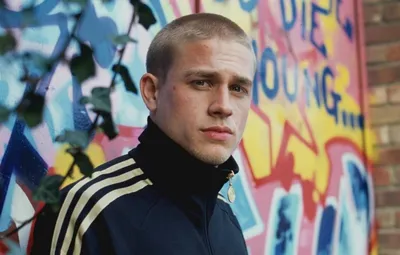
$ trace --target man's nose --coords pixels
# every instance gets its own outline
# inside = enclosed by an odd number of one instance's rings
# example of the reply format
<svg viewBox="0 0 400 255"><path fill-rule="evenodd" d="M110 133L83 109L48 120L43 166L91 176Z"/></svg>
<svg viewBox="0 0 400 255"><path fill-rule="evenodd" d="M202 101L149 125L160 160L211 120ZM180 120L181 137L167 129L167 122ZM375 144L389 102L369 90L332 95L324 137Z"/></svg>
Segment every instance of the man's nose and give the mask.
<svg viewBox="0 0 400 255"><path fill-rule="evenodd" d="M221 87L217 89L219 90L215 90L211 92L211 103L209 107L209 114L212 116L216 117L225 118L231 116L233 112L231 102L229 89L226 87L221 88Z"/></svg>

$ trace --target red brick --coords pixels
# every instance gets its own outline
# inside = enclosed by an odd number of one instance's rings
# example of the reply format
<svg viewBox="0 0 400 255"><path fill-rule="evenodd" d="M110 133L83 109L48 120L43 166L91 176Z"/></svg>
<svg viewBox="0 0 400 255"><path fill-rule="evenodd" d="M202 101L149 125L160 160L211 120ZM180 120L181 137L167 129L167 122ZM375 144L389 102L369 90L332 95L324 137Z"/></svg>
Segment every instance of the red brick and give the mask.
<svg viewBox="0 0 400 255"><path fill-rule="evenodd" d="M400 250L392 249L382 249L382 247L379 243L378 246L379 244L379 253L377 254L382 255L400 255Z"/></svg>
<svg viewBox="0 0 400 255"><path fill-rule="evenodd" d="M380 146L384 145L388 145L390 143L390 139L389 126L385 125L386 126L382 126L374 127L373 130L376 137L376 145L380 145Z"/></svg>
<svg viewBox="0 0 400 255"><path fill-rule="evenodd" d="M382 21L383 17L383 5L366 5L364 8L364 21L366 24L371 23L378 23Z"/></svg>
<svg viewBox="0 0 400 255"><path fill-rule="evenodd" d="M398 42L387 46L386 55L386 60L391 61L396 61L400 60L400 41Z"/></svg>
<svg viewBox="0 0 400 255"><path fill-rule="evenodd" d="M374 169L373 174L374 185L379 186L385 186L390 185L392 177L391 170L391 168L389 167L382 167L384 166Z"/></svg>
<svg viewBox="0 0 400 255"><path fill-rule="evenodd" d="M397 227L400 227L400 209L397 209L395 213L395 222L397 223L395 223Z"/></svg>
<svg viewBox="0 0 400 255"><path fill-rule="evenodd" d="M373 63L377 63L386 61L386 54L387 48L386 50L386 45L369 45L371 46L367 46L366 51L367 63L369 64Z"/></svg>
<svg viewBox="0 0 400 255"><path fill-rule="evenodd" d="M400 103L400 83L397 83L392 85L387 88L388 100L391 103Z"/></svg>
<svg viewBox="0 0 400 255"><path fill-rule="evenodd" d="M395 43L379 45L373 45L367 46L366 53L367 59L367 63L371 64L383 62L394 61L399 61L400 59L400 42L395 42Z"/></svg>
<svg viewBox="0 0 400 255"><path fill-rule="evenodd" d="M370 115L371 123L372 125L393 124L400 122L400 105L383 105L385 106L374 107L370 107L369 111Z"/></svg>
<svg viewBox="0 0 400 255"><path fill-rule="evenodd" d="M393 166L392 169L392 176L391 180L392 184L400 184L400 167L398 166ZM400 227L400 223L399 221L399 225ZM400 218L400 215L399 216Z"/></svg>
<svg viewBox="0 0 400 255"><path fill-rule="evenodd" d="M391 125L389 128L389 139L391 143L400 144L400 125L398 124L394 125Z"/></svg>
<svg viewBox="0 0 400 255"><path fill-rule="evenodd" d="M367 44L378 43L392 42L393 41L400 40L400 24L396 23L397 24L377 25L371 26L367 26L365 30L365 39Z"/></svg>
<svg viewBox="0 0 400 255"><path fill-rule="evenodd" d="M378 151L378 155L377 164L384 165L400 164L400 148L396 147L398 148L389 148L381 149ZM400 198L399 196L399 200L400 202Z"/></svg>
<svg viewBox="0 0 400 255"><path fill-rule="evenodd" d="M378 235L378 242L379 246L384 247L386 248L384 249L396 249L400 248L400 232L398 231L383 231L385 232L380 232Z"/></svg>
<svg viewBox="0 0 400 255"><path fill-rule="evenodd" d="M369 5L366 4L377 3L383 1L381 0L363 0L364 5L364 7Z"/></svg>
<svg viewBox="0 0 400 255"><path fill-rule="evenodd" d="M387 103L388 96L387 94L387 90L385 86L377 86L369 89L370 91L371 99L370 104L374 106L382 105Z"/></svg>
<svg viewBox="0 0 400 255"><path fill-rule="evenodd" d="M376 217L378 221L379 228L391 228L395 226L397 222L395 221L397 220L396 216L396 211L393 209L377 209L376 212Z"/></svg>
<svg viewBox="0 0 400 255"><path fill-rule="evenodd" d="M389 21L400 20L400 3L398 2L391 2L393 3L388 3L384 5L383 4L384 9L383 14L383 18L385 21Z"/></svg>
<svg viewBox="0 0 400 255"><path fill-rule="evenodd" d="M382 207L398 206L400 203L400 190L398 187L397 189L383 190L376 190L375 192L375 196L376 204L377 208Z"/></svg>
<svg viewBox="0 0 400 255"><path fill-rule="evenodd" d="M384 64L386 65L382 65L371 68L368 69L368 81L370 85L386 84L395 82L400 80L400 65L398 64L394 65L390 65Z"/></svg>

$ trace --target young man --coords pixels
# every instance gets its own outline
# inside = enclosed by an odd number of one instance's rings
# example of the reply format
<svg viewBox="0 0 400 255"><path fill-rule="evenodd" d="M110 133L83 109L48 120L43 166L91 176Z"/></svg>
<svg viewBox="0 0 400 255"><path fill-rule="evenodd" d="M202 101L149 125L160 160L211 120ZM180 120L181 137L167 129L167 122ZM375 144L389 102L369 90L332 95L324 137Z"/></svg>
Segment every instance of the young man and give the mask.
<svg viewBox="0 0 400 255"><path fill-rule="evenodd" d="M242 137L250 108L252 85L256 64L251 42L243 30L227 18L213 14L194 14L179 18L166 26L156 35L149 48L147 58L147 73L142 76L140 83L141 95L150 112L148 125L139 138L140 144L129 153L99 167L91 178L85 178L63 189L63 202L59 213L55 214L49 209L36 221L32 251L33 254L95 254L142 255L174 254L185 255L208 254L222 255L247 254L246 244L239 224L226 200L235 200L232 188L224 200L219 194L220 188L238 172L238 167L232 155Z"/></svg>

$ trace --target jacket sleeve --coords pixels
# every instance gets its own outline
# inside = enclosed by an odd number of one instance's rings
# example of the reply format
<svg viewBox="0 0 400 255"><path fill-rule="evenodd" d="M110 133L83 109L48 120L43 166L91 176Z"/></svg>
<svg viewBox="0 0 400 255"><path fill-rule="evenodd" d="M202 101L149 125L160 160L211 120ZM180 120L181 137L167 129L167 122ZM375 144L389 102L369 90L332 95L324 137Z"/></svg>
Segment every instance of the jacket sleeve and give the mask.
<svg viewBox="0 0 400 255"><path fill-rule="evenodd" d="M45 254L50 254L50 248L52 236L54 228L54 224L57 218L57 214L48 206L44 206L42 213L39 214L33 224L33 230L31 239L32 243L30 254L34 255Z"/></svg>
<svg viewBox="0 0 400 255"><path fill-rule="evenodd" d="M33 255L56 255L83 254L87 255L112 254L110 245L111 245L106 229L105 220L101 215L88 226L84 221L87 217L87 211L84 206L80 205L74 200L69 203L63 200L60 210L56 212L49 206L45 206L44 210L37 218L33 226L31 253Z"/></svg>

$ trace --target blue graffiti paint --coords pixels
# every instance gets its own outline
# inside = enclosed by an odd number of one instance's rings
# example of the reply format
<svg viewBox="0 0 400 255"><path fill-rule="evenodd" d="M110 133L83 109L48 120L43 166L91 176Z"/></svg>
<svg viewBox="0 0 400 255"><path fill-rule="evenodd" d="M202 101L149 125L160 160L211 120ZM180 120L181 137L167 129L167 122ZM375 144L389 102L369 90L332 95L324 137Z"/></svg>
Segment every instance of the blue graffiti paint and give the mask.
<svg viewBox="0 0 400 255"><path fill-rule="evenodd" d="M0 81L0 100L4 100L8 97L9 91L9 87L8 89L7 83L1 80ZM0 102L2 104L4 104L4 102Z"/></svg>
<svg viewBox="0 0 400 255"><path fill-rule="evenodd" d="M343 110L342 113L342 121L344 126L347 126L347 117L348 115L346 110Z"/></svg>
<svg viewBox="0 0 400 255"><path fill-rule="evenodd" d="M338 254L345 254L350 250L349 237L348 238L349 234L348 233L350 232L348 228L347 221L347 216L344 214L342 214L342 218L340 223L339 240L339 250Z"/></svg>
<svg viewBox="0 0 400 255"><path fill-rule="evenodd" d="M151 7L156 15L155 15L158 22L162 27L166 25L168 23L166 18L165 15L164 11L161 4L160 0L149 0L150 7Z"/></svg>
<svg viewBox="0 0 400 255"><path fill-rule="evenodd" d="M73 98L72 102L73 114L74 126L75 130L82 130L86 131L90 129L92 122L90 119L87 111L85 105L83 105L78 101L81 99L82 95L82 90L81 85L75 80L77 79L73 79L72 85L73 87ZM91 135L94 136L94 134Z"/></svg>
<svg viewBox="0 0 400 255"><path fill-rule="evenodd" d="M329 205L323 211L319 228L318 237L317 250L316 254L332 254L333 248L333 238L335 230L334 228L335 226L336 209L333 206Z"/></svg>
<svg viewBox="0 0 400 255"><path fill-rule="evenodd" d="M338 23L342 28L350 41L354 40L353 39L353 26L351 21L348 17L346 18L344 24L340 17L340 9L341 5L343 2L343 0L337 0L336 13L336 18Z"/></svg>
<svg viewBox="0 0 400 255"><path fill-rule="evenodd" d="M290 5L287 0L280 0L280 7L282 18L283 28L286 32L287 31L291 30L294 26L296 22L297 16L297 8L296 1L294 0L289 0ZM287 16L286 15L288 6L289 4L290 6L291 14L291 20L288 20Z"/></svg>
<svg viewBox="0 0 400 255"><path fill-rule="evenodd" d="M322 16L330 16L333 12L334 0L330 0L328 8L323 8L315 2L311 2L311 12L307 14L307 9L305 0L301 1L301 10L300 12L301 16L299 19L301 23L301 38L304 40L309 40L316 49L326 58L328 54L326 46L323 42L318 43L316 40L316 32L320 29L319 25L317 21ZM282 28L287 32L293 29L298 19L298 3L294 0L280 0L280 12L282 20ZM340 7L344 0L336 0L336 14L335 12L337 22L351 42L353 38L353 25L350 18L346 17L343 23L340 17ZM306 34L306 26L307 16L311 16L311 30L308 36ZM290 18L286 15L290 12ZM290 11L286 10L290 7Z"/></svg>
<svg viewBox="0 0 400 255"><path fill-rule="evenodd" d="M261 57L260 70L260 75L262 87L262 89L265 95L270 99L274 99L277 95L279 87L279 81L278 72L277 59L275 54L272 49L273 48L268 47L264 49L264 50ZM267 84L268 76L266 69L269 63L273 65L273 83L271 88L271 84Z"/></svg>
<svg viewBox="0 0 400 255"><path fill-rule="evenodd" d="M357 120L358 122L358 126L362 129L364 129L364 116L361 114L360 114L357 119L359 120Z"/></svg>
<svg viewBox="0 0 400 255"><path fill-rule="evenodd" d="M295 235L298 231L298 214L300 209L300 205L302 202L299 195L290 193L282 196L278 199L275 205L272 205L273 210L271 212L272 216L270 222L269 222L271 230L272 235L268 237L269 249L267 254L281 255L290 254L295 254L296 248L294 244Z"/></svg>
<svg viewBox="0 0 400 255"><path fill-rule="evenodd" d="M358 165L351 161L346 162L346 168L349 174L353 199L355 202L357 213L369 212L369 203L370 199L369 196L369 188L368 181L366 175L362 174L361 169L359 169Z"/></svg>
<svg viewBox="0 0 400 255"><path fill-rule="evenodd" d="M1 209L0 221L3 225L7 225L7 216L9 212L5 212L10 205L5 203L9 203L5 196L12 194L11 187L11 178L13 174L32 191L37 187L41 179L47 172L48 167L46 163L36 150L27 137L31 137L30 132L25 130L25 125L21 120L16 119L12 128L12 132L0 165L0 211ZM37 22L33 25L38 27L48 25L58 25L61 32L59 38L62 38L62 31L66 31L68 35L67 24L62 22L65 15L47 15L47 12L51 11L59 1L46 1L33 8L33 12L37 15ZM0 22L0 26L4 28L16 28L23 25L23 17L21 12L16 12L5 9L0 9L0 15L2 18ZM39 86L39 93L45 94L50 76L48 76ZM60 48L62 41L59 39L53 52L53 56ZM29 89L27 85L25 92Z"/></svg>
<svg viewBox="0 0 400 255"><path fill-rule="evenodd" d="M294 72L295 73L291 76L294 77L294 88L292 92L289 90L288 79L287 61L287 57L286 55L282 57L282 70L284 70L284 73L282 78L283 80L283 87L285 95L288 100L288 101L292 103L296 101L297 97L298 89L298 78L297 80L298 74L298 69L297 65L293 68Z"/></svg>
<svg viewBox="0 0 400 255"><path fill-rule="evenodd" d="M301 24L301 36L304 41L306 38L306 17L307 19L306 14L306 4L305 0L303 0L302 3L302 8L301 6L302 10L301 17L302 17Z"/></svg>
<svg viewBox="0 0 400 255"><path fill-rule="evenodd" d="M353 128L354 128L356 123L355 122L355 117L353 113L349 113L350 126Z"/></svg>
<svg viewBox="0 0 400 255"><path fill-rule="evenodd" d="M5 199L4 205L1 211L0 216L0 232L4 232L5 231L10 227L11 221L11 205L14 193L14 188L16 183L16 179L15 174L11 174L9 181L9 183L7 193ZM1 171L0 174L1 176Z"/></svg>
<svg viewBox="0 0 400 255"><path fill-rule="evenodd" d="M2 221L3 213L3 208L9 206L5 204L6 199L6 195L9 189L10 180L13 173L17 176L20 181L26 185L29 189L34 190L38 185L41 179L47 172L48 167L46 163L40 155L30 143L23 133L26 125L18 119L15 124L8 144L0 165L0 206L1 212L0 221Z"/></svg>
<svg viewBox="0 0 400 255"><path fill-rule="evenodd" d="M89 3L85 10L85 14L77 34L80 39L85 42L89 43L94 51L94 57L96 61L100 66L104 68L108 68L113 62L116 51L117 50L112 41L113 36L118 34L117 28L115 22L111 18L107 17L98 17L95 9L92 3ZM126 31L121 32L126 34Z"/></svg>
<svg viewBox="0 0 400 255"><path fill-rule="evenodd" d="M278 71L278 60L273 49L269 47L264 49L261 57L259 74L261 81L261 88L264 95L270 100L274 100L277 96L279 92L280 86L283 86L283 92L287 100L291 103L295 103L297 100L299 95L298 90L298 80L302 78L297 76L298 73L302 74L305 81L305 91L304 95L306 100L307 107L311 107L311 97L313 97L317 107L319 108L322 102L327 114L333 118L337 125L339 122L339 118L340 110L339 106L342 99L342 96L338 93L328 88L328 82L330 81L334 82L335 76L330 66L324 66L320 73L315 72L312 79L308 69L304 69L300 72L298 70L298 65L296 64L290 69L293 73L294 86L292 90L288 89L289 69L287 66L287 56L284 55L279 58L280 68ZM253 102L258 105L260 95L258 85L255 82L255 86L253 89ZM273 75L272 85L270 81L269 75ZM267 71L267 66L272 67L272 70Z"/></svg>
<svg viewBox="0 0 400 255"><path fill-rule="evenodd" d="M316 78L312 79L311 78L309 72L307 69L304 69L303 72L305 79L305 85L306 91L305 89L306 99L306 103L307 107L311 107L311 98L310 94L312 93L314 99L318 108L321 106L320 93L318 79L318 73L315 73L314 76Z"/></svg>
<svg viewBox="0 0 400 255"><path fill-rule="evenodd" d="M311 21L310 41L318 51L326 58L327 56L327 50L325 44L323 43L318 44L318 42L316 42L315 35L316 32L319 27L317 21L318 14L323 14L321 15L328 16L329 14L329 10L323 8L312 2Z"/></svg>
<svg viewBox="0 0 400 255"><path fill-rule="evenodd" d="M258 0L239 0L240 6L242 9L248 12L254 11L252 10L257 6L258 2Z"/></svg>
<svg viewBox="0 0 400 255"><path fill-rule="evenodd" d="M258 105L259 96L258 93L258 84L260 71L258 66L257 66L253 81L252 96L252 100L255 105ZM258 50L257 41L253 39L252 41L252 45L255 56L257 57ZM258 64L258 61L257 62Z"/></svg>
<svg viewBox="0 0 400 255"><path fill-rule="evenodd" d="M368 231L370 227L371 214L370 209L371 198L369 194L370 190L370 184L368 180L368 174L360 163L356 158L352 158L352 156L347 156L343 166L346 173L346 188L341 188L340 203L340 216L338 220L340 220L338 247L337 254L354 254L354 251L359 251L366 247L361 246L367 245ZM358 247L354 248L354 242L359 242ZM350 211L352 207L356 211ZM360 240L361 235L365 237Z"/></svg>
<svg viewBox="0 0 400 255"><path fill-rule="evenodd" d="M341 95L331 90L329 94L328 95L327 83L327 82L329 78L333 81L335 77L332 70L329 66L325 66L324 70L323 68L321 83L323 100L326 112L333 117L334 117L336 125L338 122L338 113L339 115L338 105L341 100ZM332 105L328 105L328 96L330 94L331 98L333 102Z"/></svg>

